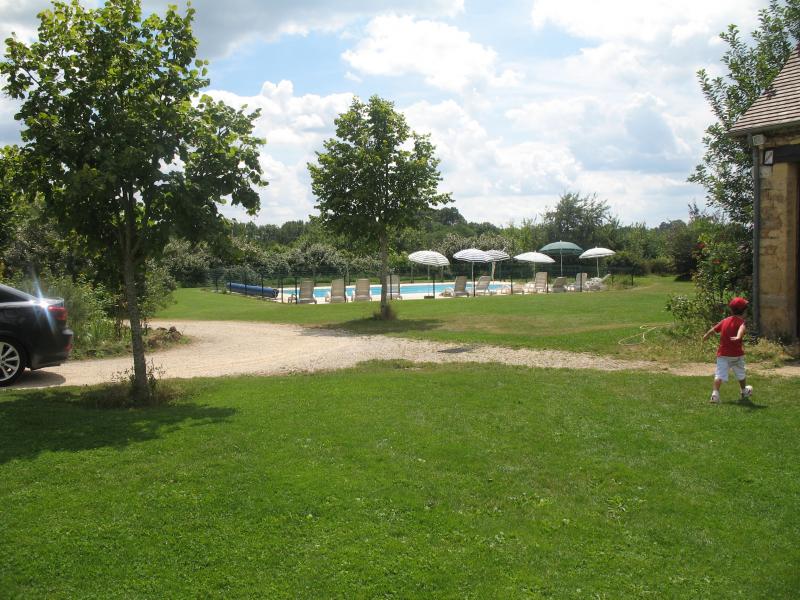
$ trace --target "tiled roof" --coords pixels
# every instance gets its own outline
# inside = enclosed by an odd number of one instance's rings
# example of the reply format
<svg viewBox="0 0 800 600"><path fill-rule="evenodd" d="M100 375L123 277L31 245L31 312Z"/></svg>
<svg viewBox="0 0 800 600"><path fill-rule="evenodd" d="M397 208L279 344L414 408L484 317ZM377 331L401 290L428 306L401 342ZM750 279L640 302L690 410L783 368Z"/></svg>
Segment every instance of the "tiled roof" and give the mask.
<svg viewBox="0 0 800 600"><path fill-rule="evenodd" d="M761 132L800 124L800 45L792 53L789 59L772 83L767 89L737 121L730 131L731 135L742 135Z"/></svg>

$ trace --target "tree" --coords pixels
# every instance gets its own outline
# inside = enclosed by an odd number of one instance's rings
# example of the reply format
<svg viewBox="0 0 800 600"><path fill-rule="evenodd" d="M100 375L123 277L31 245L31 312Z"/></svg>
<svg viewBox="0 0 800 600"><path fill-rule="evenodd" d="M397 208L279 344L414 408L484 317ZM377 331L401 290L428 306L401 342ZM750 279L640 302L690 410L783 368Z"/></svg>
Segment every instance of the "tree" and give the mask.
<svg viewBox="0 0 800 600"><path fill-rule="evenodd" d="M193 8L181 17L174 6L167 9L165 16L151 15L143 20L139 0L109 0L97 9L85 9L76 1L69 4L55 2L52 9L39 14L38 40L29 45L10 37L0 72L7 79L3 90L23 103L16 119L23 121L21 154L37 175L36 187L62 225L84 236L89 246L102 253L124 283L127 316L131 327L134 369L134 398L145 401L149 396L137 291L145 282L147 258L159 255L171 233L193 240L222 232L223 222L217 207L226 196L252 213L260 206L254 186L263 185L257 150L261 141L251 135L257 113L247 114L198 93L207 85L205 61L195 59L197 43L192 33Z"/></svg>
<svg viewBox="0 0 800 600"><path fill-rule="evenodd" d="M752 226L752 155L745 140L731 137L728 133L737 120L769 86L786 62L800 39L800 0L771 0L769 6L759 12L759 28L752 33L753 45L749 45L743 40L736 25L731 25L719 36L729 46L720 60L726 69L725 75L712 77L702 68L697 75L704 95L717 121L707 128L703 141L706 150L701 162L690 176L689 181L702 185L706 190L706 199L711 206L721 210L731 222Z"/></svg>
<svg viewBox="0 0 800 600"><path fill-rule="evenodd" d="M752 245L753 205L752 154L745 139L730 137L729 131L739 118L769 87L800 40L800 0L771 0L768 7L759 11L759 28L752 33L752 46L743 40L736 25L731 25L719 36L728 46L721 59L726 71L723 75L712 77L703 69L698 72L699 84L717 120L706 129L703 141L706 150L702 160L688 179L705 187L708 206L718 210L730 227L728 231L724 225L716 228L705 237L705 243L710 246L720 245L720 253L724 248L737 247L740 254L727 258L739 262L728 270L740 279L716 278L702 272L714 263L699 260L695 279L699 287L711 281L729 281L736 290L745 289L752 272L753 249ZM713 247L707 251L714 255Z"/></svg>
<svg viewBox="0 0 800 600"><path fill-rule="evenodd" d="M432 211L431 217L433 221L442 225L450 227L461 224L466 224L467 222L465 218L460 213L456 207L444 207L440 209Z"/></svg>
<svg viewBox="0 0 800 600"><path fill-rule="evenodd" d="M21 167L18 147L7 147L0 150L0 255L2 255L8 242L11 238L15 220L15 210L24 185L20 180ZM4 270L0 268L0 276Z"/></svg>
<svg viewBox="0 0 800 600"><path fill-rule="evenodd" d="M617 220L612 216L607 202L598 200L596 194L583 196L573 191L562 194L556 207L546 212L543 219L543 225L547 234L548 241L570 241L582 247L587 248L598 244L600 237L608 237L609 233L603 227L611 225L611 230L619 226Z"/></svg>
<svg viewBox="0 0 800 600"><path fill-rule="evenodd" d="M439 161L434 155L434 147L427 136L411 132L402 114L395 111L392 103L374 95L366 105L355 97L348 111L336 118L336 137L324 141L325 152L317 153L317 164L309 163L313 191L319 201L316 207L320 212L320 221L332 232L346 236L356 245L379 250L381 283L381 314L384 319L389 317L386 280L390 242L402 228L416 225L423 210L450 201L449 195L439 194L437 188L441 177L437 169Z"/></svg>

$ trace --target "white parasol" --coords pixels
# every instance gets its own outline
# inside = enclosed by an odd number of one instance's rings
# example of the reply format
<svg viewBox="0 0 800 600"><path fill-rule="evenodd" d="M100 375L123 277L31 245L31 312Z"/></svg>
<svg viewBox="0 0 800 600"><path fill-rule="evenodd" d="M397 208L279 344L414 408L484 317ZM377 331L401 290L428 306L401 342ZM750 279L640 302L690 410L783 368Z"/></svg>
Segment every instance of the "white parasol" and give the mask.
<svg viewBox="0 0 800 600"><path fill-rule="evenodd" d="M500 262L507 260L511 258L509 254L502 250L489 250L485 252L491 257L492 261L492 279L495 279L495 263Z"/></svg>
<svg viewBox="0 0 800 600"><path fill-rule="evenodd" d="M473 296L475 291L474 270L474 263L478 262L481 263L488 263L493 261L492 257L487 252L474 248L469 248L455 253L453 257L458 260L469 262L471 263L471 276L473 284Z"/></svg>
<svg viewBox="0 0 800 600"><path fill-rule="evenodd" d="M440 253L433 251L423 251L425 250L412 253L408 255L410 261L428 266L439 267L447 266L450 264L448 259ZM433 285L433 295L435 298L435 273L432 281Z"/></svg>
<svg viewBox="0 0 800 600"><path fill-rule="evenodd" d="M584 252L577 258L582 259L588 259L595 258L597 265L597 276L600 277L599 266L599 258L611 256L615 254L615 251L605 248L599 247L595 247Z"/></svg>
<svg viewBox="0 0 800 600"><path fill-rule="evenodd" d="M536 272L536 263L550 264L556 262L553 258L545 254L539 252L531 251L532 252L527 252L514 256L514 259L520 261L533 263L533 271Z"/></svg>

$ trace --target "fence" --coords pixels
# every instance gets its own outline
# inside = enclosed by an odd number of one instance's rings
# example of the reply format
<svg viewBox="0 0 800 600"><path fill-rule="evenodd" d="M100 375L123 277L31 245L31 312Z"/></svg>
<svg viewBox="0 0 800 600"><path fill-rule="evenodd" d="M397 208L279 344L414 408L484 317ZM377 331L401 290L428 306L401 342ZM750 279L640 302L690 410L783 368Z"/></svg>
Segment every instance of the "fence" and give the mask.
<svg viewBox="0 0 800 600"><path fill-rule="evenodd" d="M332 280L343 279L346 287L352 287L358 279L368 279L371 285L380 285L380 273L353 270L349 268L320 270L301 269L281 271L259 271L246 266L232 266L211 269L206 286L218 292L231 291L281 302L290 302L299 297L300 282L305 279L313 280L314 286L330 287ZM575 282L578 273L587 273L590 278L598 274L595 265L564 265L563 270L560 264L537 264L509 261L494 263L494 273L491 263L465 263L456 261L447 267L437 268L411 264L390 269L390 274L397 276L402 284L409 284L435 281L437 286L451 284L456 276L465 276L474 283L481 275L489 275L495 283L507 284L514 287L534 279L535 272L546 271L550 282L560 276L567 278L568 282ZM599 276L609 275L607 282L610 287L627 287L635 284L632 269L622 268L600 268Z"/></svg>

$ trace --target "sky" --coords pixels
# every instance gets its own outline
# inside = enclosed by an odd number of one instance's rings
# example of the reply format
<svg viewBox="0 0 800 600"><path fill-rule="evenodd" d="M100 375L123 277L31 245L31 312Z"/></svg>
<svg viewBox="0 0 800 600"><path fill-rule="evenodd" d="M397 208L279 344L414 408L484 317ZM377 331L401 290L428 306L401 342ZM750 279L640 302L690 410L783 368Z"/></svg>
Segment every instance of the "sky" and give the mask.
<svg viewBox="0 0 800 600"><path fill-rule="evenodd" d="M208 94L232 105L261 109L255 132L268 141L261 151L261 163L269 186L261 190L261 210L255 218L230 205L222 211L236 220L278 224L316 214L307 165L334 133L334 118L347 110L354 95L364 100L375 94L392 101L415 132L430 134L440 160L441 192L451 192L455 206L468 220L505 225L539 217L566 192L598 195L624 223L644 222L653 227L666 220L687 219L689 203L704 204L704 190L685 181L703 155L702 135L713 119L695 77L699 68L722 74L720 59L726 47L718 35L733 22L745 33L757 27L757 14L767 0L505 0L225 0L194 0L198 57L210 60ZM43 0L0 0L0 36L4 39L13 31L24 42L36 39L37 13L50 4ZM13 117L17 105L7 97L0 97L0 144L19 142L19 127ZM163 13L168 1L142 0L144 13ZM185 2L171 0L185 11Z"/></svg>

